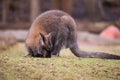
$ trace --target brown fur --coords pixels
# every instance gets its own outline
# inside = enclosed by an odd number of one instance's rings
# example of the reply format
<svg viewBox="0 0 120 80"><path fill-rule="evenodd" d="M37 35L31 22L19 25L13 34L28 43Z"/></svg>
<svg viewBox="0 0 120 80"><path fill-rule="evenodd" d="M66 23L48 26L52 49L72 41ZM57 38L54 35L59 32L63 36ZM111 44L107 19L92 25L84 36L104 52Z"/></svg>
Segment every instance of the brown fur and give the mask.
<svg viewBox="0 0 120 80"><path fill-rule="evenodd" d="M28 36L25 43L30 56L37 57L51 57L51 55L55 55L58 56L60 51L63 47L68 48L78 57L90 57L105 58L116 59L120 59L120 56L113 55L105 53L99 52L95 52L87 53L89 52L80 51L77 44L76 25L76 24L74 20L71 16L64 12L57 10L52 10L45 12L41 14L41 15L36 18L31 26L29 31Z"/></svg>

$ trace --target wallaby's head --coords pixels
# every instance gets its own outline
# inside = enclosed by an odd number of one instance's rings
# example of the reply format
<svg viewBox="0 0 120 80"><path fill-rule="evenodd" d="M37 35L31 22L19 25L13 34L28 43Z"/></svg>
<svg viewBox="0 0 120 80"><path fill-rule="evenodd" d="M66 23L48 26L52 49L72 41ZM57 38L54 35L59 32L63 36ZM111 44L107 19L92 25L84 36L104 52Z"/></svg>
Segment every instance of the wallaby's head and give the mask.
<svg viewBox="0 0 120 80"><path fill-rule="evenodd" d="M34 57L43 57L47 58L51 57L51 52L53 48L53 40L52 42L53 37L53 33L52 32L50 33L45 35L41 33L40 32L38 37L37 35L34 39L33 38L31 42L31 39L29 40L30 39L26 40L26 46L29 54L27 55Z"/></svg>

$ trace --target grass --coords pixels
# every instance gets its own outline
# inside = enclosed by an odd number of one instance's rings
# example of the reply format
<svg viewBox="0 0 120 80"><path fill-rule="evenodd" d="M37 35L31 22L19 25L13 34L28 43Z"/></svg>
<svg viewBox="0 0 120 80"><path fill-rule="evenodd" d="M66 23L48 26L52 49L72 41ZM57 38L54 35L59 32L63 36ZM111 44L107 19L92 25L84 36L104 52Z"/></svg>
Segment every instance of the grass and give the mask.
<svg viewBox="0 0 120 80"><path fill-rule="evenodd" d="M16 44L18 45L13 46L7 50L0 53L0 80L120 80L120 60L99 59L92 58L94 59L88 58L79 58L74 56L68 49L64 50L61 51L61 53L60 57L44 58L34 58L26 57L27 53L26 51L23 43ZM103 46L99 47L91 46L93 47L87 46L82 46L81 48L82 50L91 51L102 51L106 52L115 53L120 53L120 46L108 46L110 47Z"/></svg>

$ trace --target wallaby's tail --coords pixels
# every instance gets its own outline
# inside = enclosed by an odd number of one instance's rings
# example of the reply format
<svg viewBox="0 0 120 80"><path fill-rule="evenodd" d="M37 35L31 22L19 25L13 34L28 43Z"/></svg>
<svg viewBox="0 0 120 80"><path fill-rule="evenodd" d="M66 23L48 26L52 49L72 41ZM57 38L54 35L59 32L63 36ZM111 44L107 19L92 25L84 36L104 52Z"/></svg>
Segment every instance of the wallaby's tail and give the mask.
<svg viewBox="0 0 120 80"><path fill-rule="evenodd" d="M74 54L75 55L78 57L89 58L97 58L110 59L120 59L120 56L112 54L105 53L103 52L91 52L79 51L81 50L77 47L79 46L73 46L75 47L71 47L70 49Z"/></svg>

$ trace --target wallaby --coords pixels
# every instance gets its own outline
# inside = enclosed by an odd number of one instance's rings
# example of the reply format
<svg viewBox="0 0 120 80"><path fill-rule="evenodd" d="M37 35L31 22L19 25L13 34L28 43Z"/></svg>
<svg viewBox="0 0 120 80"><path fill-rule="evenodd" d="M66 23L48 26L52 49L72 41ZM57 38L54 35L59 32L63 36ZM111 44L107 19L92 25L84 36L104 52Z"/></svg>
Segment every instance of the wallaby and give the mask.
<svg viewBox="0 0 120 80"><path fill-rule="evenodd" d="M73 18L68 14L62 11L58 10L50 10L43 13L36 18L32 24L29 31L25 44L29 54L30 55L34 57L51 57L51 55L59 56L59 53L61 49L65 47L66 48L70 48L74 55L78 57L82 57L87 58L85 57L92 58L98 58L115 59L120 59L120 56L115 55L111 54L109 54L102 52L89 52L81 51L78 46L77 41L77 37L76 24Z"/></svg>

